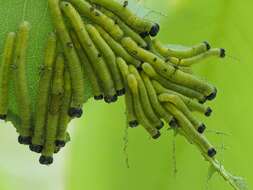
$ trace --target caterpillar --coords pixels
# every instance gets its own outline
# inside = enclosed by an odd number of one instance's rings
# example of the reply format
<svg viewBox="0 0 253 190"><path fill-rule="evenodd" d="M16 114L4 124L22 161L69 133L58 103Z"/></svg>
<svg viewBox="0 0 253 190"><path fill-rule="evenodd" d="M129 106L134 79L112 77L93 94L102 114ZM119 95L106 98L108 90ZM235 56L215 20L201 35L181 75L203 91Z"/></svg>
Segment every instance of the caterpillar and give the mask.
<svg viewBox="0 0 253 190"><path fill-rule="evenodd" d="M92 21L97 24L103 27L115 40L119 40L123 37L124 33L120 28L112 19L105 15L101 12L93 7L87 2L83 0L69 0L70 3L64 2L64 1L61 3L63 7L66 6L73 4L78 10L79 12L87 17Z"/></svg>
<svg viewBox="0 0 253 190"><path fill-rule="evenodd" d="M79 41L87 55L89 60L93 66L94 70L100 79L102 88L103 88L104 92L104 96L105 102L110 103L114 102L117 100L116 89L115 91L113 80L108 68L101 54L95 46L89 35L81 18L79 14L72 5L65 2L65 3L60 4L65 14L70 21L72 26L77 34Z"/></svg>
<svg viewBox="0 0 253 190"><path fill-rule="evenodd" d="M62 98L62 104L60 110L58 125L57 129L57 133L55 142L55 146L61 148L65 146L67 138L67 131L66 133L67 127L68 125L71 120L71 118L68 114L68 110L71 104L71 96L72 92L71 87L71 83L69 71L65 67L64 74L64 94Z"/></svg>
<svg viewBox="0 0 253 190"><path fill-rule="evenodd" d="M151 22L141 18L136 15L131 11L127 8L127 4L125 1L123 5L119 3L114 0L109 1L107 0L88 0L92 3L94 3L103 7L111 11L118 16L123 20L136 31L140 33L140 35L144 37L148 35L155 36L157 35L160 29L160 28L159 24Z"/></svg>
<svg viewBox="0 0 253 190"><path fill-rule="evenodd" d="M176 65L179 65L184 67L188 67L201 61L202 60L206 59L210 57L219 57L224 58L225 56L225 50L221 48L222 49L214 48L207 51L196 56L190 57L191 58L180 59L172 57L167 59L167 60Z"/></svg>
<svg viewBox="0 0 253 190"><path fill-rule="evenodd" d="M137 117L137 119L139 122L147 131L151 136L154 139L160 138L161 134L158 129L153 126L147 118L144 113L143 108L140 101L140 96L138 90L138 84L137 80L133 74L129 74L127 77L127 79L128 85L132 94L133 98L134 109Z"/></svg>
<svg viewBox="0 0 253 190"><path fill-rule="evenodd" d="M83 113L82 109L82 105L84 100L84 83L82 75L81 64L80 62L77 54L74 47L73 48L73 43L66 27L61 11L59 4L59 0L48 0L50 12L51 12L51 15L55 28L63 49L65 57L66 57L70 74L73 93L71 106L68 112L71 118L72 117L81 117Z"/></svg>
<svg viewBox="0 0 253 190"><path fill-rule="evenodd" d="M70 34L73 41L75 47L80 60L83 65L84 68L87 72L88 77L91 83L93 93L94 97L95 100L99 100L103 99L103 93L101 87L99 83L99 79L98 78L95 74L94 69L93 69L91 64L87 56L83 50L83 49L80 44L77 36L74 31L70 31Z"/></svg>
<svg viewBox="0 0 253 190"><path fill-rule="evenodd" d="M29 145L31 142L31 115L30 100L26 75L26 52L28 44L30 26L28 22L26 21L25 21L20 24L17 34L16 42L14 52L13 59L13 66L15 78L14 79L15 93L16 103L17 101L18 112L20 116L21 122L18 130L19 134L18 141L21 144Z"/></svg>
<svg viewBox="0 0 253 190"><path fill-rule="evenodd" d="M132 128L137 127L139 123L136 116L134 109L133 101L133 97L128 86L127 77L129 75L129 71L128 66L124 59L120 58L122 57L117 57L116 60L117 65L120 71L125 85L126 91L125 96L125 100L126 112L128 125Z"/></svg>
<svg viewBox="0 0 253 190"><path fill-rule="evenodd" d="M8 109L8 105L9 99L8 100L9 92L9 84L11 76L10 77L11 73L10 70L13 59L14 46L16 35L14 32L10 32L7 36L4 47L4 51L1 64L0 67L0 119L5 120L6 120L7 116Z"/></svg>
<svg viewBox="0 0 253 190"><path fill-rule="evenodd" d="M91 38L91 39L94 43L98 49L102 54L107 65L109 69L113 80L117 95L120 96L122 96L123 95L125 91L121 77L120 73L116 64L116 57L114 53L110 47L106 42L100 35L96 28L94 27L90 24L88 24L87 26L86 24L87 31Z"/></svg>
<svg viewBox="0 0 253 190"><path fill-rule="evenodd" d="M45 131L46 131L45 136L45 140L43 148L41 158L40 156L39 162L43 165L49 165L53 163L53 156L52 156L55 150L55 144L57 132L58 124L59 124L60 110L62 103L62 99L64 92L64 58L62 54L58 54L55 63L53 78L50 94L50 99L48 109L46 128Z"/></svg>
<svg viewBox="0 0 253 190"><path fill-rule="evenodd" d="M197 132L192 125L188 119L184 116L182 112L178 110L175 106L170 103L166 103L165 106L166 109L172 113L177 120L177 121L183 132L183 134L187 136L187 138L189 138L191 142L195 142L201 149L204 152L210 157L214 157L216 155L216 151L207 139L202 135Z"/></svg>
<svg viewBox="0 0 253 190"><path fill-rule="evenodd" d="M163 93L158 96L159 101L162 102L169 102L175 106L176 108L182 112L197 130L199 133L203 133L205 131L206 127L203 123L201 123L197 120L195 118L191 113L187 106L185 104L180 97L174 94Z"/></svg>
<svg viewBox="0 0 253 190"><path fill-rule="evenodd" d="M142 68L143 70L148 76L162 84L165 87L172 90L189 97L192 98L194 98L198 100L203 103L206 101L206 97L201 93L200 93L195 90L182 86L179 85L170 81L171 80L166 79L157 73L153 67L148 63L146 63L146 62L142 64Z"/></svg>
<svg viewBox="0 0 253 190"><path fill-rule="evenodd" d="M38 89L38 93L36 102L35 115L35 120L33 132L32 143L30 146L30 150L39 153L41 152L43 148L44 138L45 133L44 126L46 125L48 108L49 94L51 83L54 66L56 55L56 37L54 33L53 33L49 35L46 45L44 56L44 65L43 63Z"/></svg>
<svg viewBox="0 0 253 190"><path fill-rule="evenodd" d="M126 64L131 64L137 67L138 69L141 65L141 62L133 57L123 48L121 44L116 41L101 27L97 25L94 25L99 32L100 34L112 49L115 53L115 54L123 59L128 63Z"/></svg>
<svg viewBox="0 0 253 190"><path fill-rule="evenodd" d="M120 18L110 11L102 7L98 7L99 10L109 17L114 20L115 23L119 25L119 26L122 30L124 32L124 36L126 36L130 37L140 46L144 48L148 47L147 46L147 44L143 38L131 28L120 19Z"/></svg>
<svg viewBox="0 0 253 190"><path fill-rule="evenodd" d="M137 80L138 85L138 89L140 98L141 104L143 108L143 110L145 114L152 124L153 125L158 129L161 129L164 125L164 123L159 119L157 115L154 111L151 105L146 88L143 81L138 72L136 68L135 67L130 65L129 68L129 72L133 74L134 75L136 80Z"/></svg>
<svg viewBox="0 0 253 190"><path fill-rule="evenodd" d="M168 64L167 64L161 59L155 55L139 47L138 46L131 38L127 37L123 38L121 42L124 47L132 54L137 58L142 60L142 61L150 63L157 71L159 73L165 78L174 82L178 84L189 88L194 89L204 94L207 100L212 100L216 97L217 91L217 89L211 85L206 82L205 82L190 74L186 73L183 72Z"/></svg>
<svg viewBox="0 0 253 190"><path fill-rule="evenodd" d="M167 93L177 95L181 98L191 111L196 111L204 114L205 116L209 117L211 115L212 111L213 110L209 107L203 104L201 104L188 97L176 92L172 90L170 90L164 87L158 82L155 80L151 80L152 84L157 94Z"/></svg>
<svg viewBox="0 0 253 190"><path fill-rule="evenodd" d="M148 76L143 72L141 72L141 76L146 87L150 101L152 105L152 106L158 115L165 120L168 124L173 123L173 119L174 119L171 114L166 111L162 106L159 101L155 90Z"/></svg>
<svg viewBox="0 0 253 190"><path fill-rule="evenodd" d="M167 47L166 47L157 39L153 39L152 42L152 44L156 51L164 57L166 58L171 57L175 57L179 59L188 58L196 56L205 52L211 49L211 48L210 44L206 41L203 42L199 44L197 44L191 47L185 49L179 50L175 50L171 48Z"/></svg>

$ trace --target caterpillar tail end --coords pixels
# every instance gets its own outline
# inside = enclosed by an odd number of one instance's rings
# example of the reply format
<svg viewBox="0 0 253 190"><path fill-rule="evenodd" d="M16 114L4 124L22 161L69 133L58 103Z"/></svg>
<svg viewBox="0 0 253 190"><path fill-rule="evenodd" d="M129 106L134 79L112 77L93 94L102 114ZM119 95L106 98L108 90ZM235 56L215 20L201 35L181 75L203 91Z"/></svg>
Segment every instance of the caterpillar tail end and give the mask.
<svg viewBox="0 0 253 190"><path fill-rule="evenodd" d="M212 113L212 109L209 107L208 107L205 113L205 116L209 117L209 115L210 117Z"/></svg>
<svg viewBox="0 0 253 190"><path fill-rule="evenodd" d="M197 131L201 134L203 134L205 132L206 128L205 124L201 124L198 128Z"/></svg>
<svg viewBox="0 0 253 190"><path fill-rule="evenodd" d="M134 120L129 122L129 126L132 128L136 128L139 124L137 120Z"/></svg>
<svg viewBox="0 0 253 190"><path fill-rule="evenodd" d="M18 142L23 145L31 145L32 138L29 136L21 136L21 134L18 138Z"/></svg>
<svg viewBox="0 0 253 190"><path fill-rule="evenodd" d="M68 114L70 117L74 117L79 118L83 115L83 110L80 108L75 108L73 107L69 109Z"/></svg>
<svg viewBox="0 0 253 190"><path fill-rule="evenodd" d="M105 97L102 95L103 94L96 96L94 96L94 100L101 100Z"/></svg>
<svg viewBox="0 0 253 190"><path fill-rule="evenodd" d="M125 93L125 88L121 89L116 91L117 96L123 96Z"/></svg>
<svg viewBox="0 0 253 190"><path fill-rule="evenodd" d="M211 49L211 47L209 43L209 42L206 41L202 42L206 45L206 49L207 51Z"/></svg>
<svg viewBox="0 0 253 190"><path fill-rule="evenodd" d="M212 158L213 157L217 154L217 152L214 148L210 148L208 151L208 156Z"/></svg>
<svg viewBox="0 0 253 190"><path fill-rule="evenodd" d="M142 39L146 38L148 35L149 37L149 32L148 31L144 31L138 34L142 37L140 38L144 38Z"/></svg>
<svg viewBox="0 0 253 190"><path fill-rule="evenodd" d="M156 135L152 136L153 139L158 139L161 135L162 134L158 131Z"/></svg>
<svg viewBox="0 0 253 190"><path fill-rule="evenodd" d="M156 129L161 130L164 126L164 122L162 120L160 124L160 125L156 127Z"/></svg>
<svg viewBox="0 0 253 190"><path fill-rule="evenodd" d="M65 147L66 143L65 141L61 140L56 140L55 143L56 146L61 148Z"/></svg>
<svg viewBox="0 0 253 190"><path fill-rule="evenodd" d="M206 97L206 99L210 101L215 99L217 95L217 88L214 88L214 90L211 94Z"/></svg>
<svg viewBox="0 0 253 190"><path fill-rule="evenodd" d="M29 148L32 152L41 153L43 149L43 146L41 145L35 145L31 144L30 146L29 144Z"/></svg>
<svg viewBox="0 0 253 190"><path fill-rule="evenodd" d="M220 51L220 57L222 58L226 57L226 50L223 48L221 48Z"/></svg>
<svg viewBox="0 0 253 190"><path fill-rule="evenodd" d="M169 123L169 126L174 129L175 128L177 127L177 120L174 118L173 117Z"/></svg>
<svg viewBox="0 0 253 190"><path fill-rule="evenodd" d="M5 114L0 114L0 120L6 120L7 119L7 115Z"/></svg>
<svg viewBox="0 0 253 190"><path fill-rule="evenodd" d="M150 32L149 33L150 36L154 37L159 33L160 29L160 25L157 23L155 23L151 28Z"/></svg>
<svg viewBox="0 0 253 190"><path fill-rule="evenodd" d="M104 101L107 103L111 103L116 102L118 98L116 94L112 96L106 96L104 97Z"/></svg>
<svg viewBox="0 0 253 190"><path fill-rule="evenodd" d="M53 162L53 157L51 156L46 156L42 155L39 160L40 164L45 165L51 165Z"/></svg>

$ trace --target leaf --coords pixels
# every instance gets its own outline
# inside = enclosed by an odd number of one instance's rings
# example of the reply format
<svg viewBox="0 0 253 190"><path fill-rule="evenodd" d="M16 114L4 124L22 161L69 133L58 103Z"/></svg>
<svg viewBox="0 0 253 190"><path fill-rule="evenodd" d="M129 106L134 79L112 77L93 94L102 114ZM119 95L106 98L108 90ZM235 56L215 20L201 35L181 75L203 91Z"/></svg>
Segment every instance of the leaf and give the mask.
<svg viewBox="0 0 253 190"><path fill-rule="evenodd" d="M45 41L49 33L53 31L52 24L48 8L47 0L39 1L17 0L9 0L7 1L2 1L0 8L0 21L1 25L0 30L0 54L1 56L6 35L7 33L12 31L16 31L20 23L24 20L28 21L31 25L31 29L29 41L29 44L26 61L27 59L27 78L29 86L29 91L32 105L31 106L34 113L35 105L35 101L37 94L38 82L39 80L40 66L43 62L43 58L44 52ZM13 84L13 79L10 85L9 108L8 118L17 128L19 121L18 113L15 100ZM91 95L91 90L89 82L87 78L85 78L85 95L86 101Z"/></svg>

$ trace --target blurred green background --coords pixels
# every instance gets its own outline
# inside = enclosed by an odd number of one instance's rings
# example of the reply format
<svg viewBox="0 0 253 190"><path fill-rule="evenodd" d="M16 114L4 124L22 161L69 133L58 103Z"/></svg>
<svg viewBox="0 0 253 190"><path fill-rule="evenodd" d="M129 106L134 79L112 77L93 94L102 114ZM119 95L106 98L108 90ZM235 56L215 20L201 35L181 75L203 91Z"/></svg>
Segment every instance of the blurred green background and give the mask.
<svg viewBox="0 0 253 190"><path fill-rule="evenodd" d="M1 123L0 137L0 189L7 190L17 189L22 190L42 189L53 190L79 190L83 189L98 190L152 190L157 189L162 190L175 189L184 190L193 189L197 190L208 189L212 190L217 189L228 190L232 188L221 178L217 175L207 184L208 163L204 161L196 148L190 145L182 137L176 138L176 164L178 172L176 176L172 173L175 166L173 159L173 133L164 129L161 138L156 141L150 140L142 128L133 129L128 131L128 142L127 151L130 167L128 169L125 162L126 157L124 152L125 120L123 97L119 102L113 105L108 105L89 100L85 107L85 118L71 123L71 143L67 145L66 149L56 156L54 165L49 167L40 166L37 162L37 156L28 151L25 147L17 144L15 130L7 123ZM193 67L196 73L216 85L219 92L217 99L210 104L214 111L213 117L207 119L199 116L207 124L209 131L208 136L219 150L219 158L228 170L234 174L245 177L250 187L253 185L253 179L251 163L253 156L252 146L253 132L252 126L253 120L253 103L252 96L253 90L252 86L253 78L253 26L251 25L253 1L249 0L240 1L236 0L146 0L139 3L152 11L149 16L160 21L162 30L158 37L165 43L192 45L207 39L213 47L225 47L228 55L225 60L212 59L212 60ZM6 24L8 18L1 17L0 25ZM219 131L224 132L228 135L220 135L211 131Z"/></svg>

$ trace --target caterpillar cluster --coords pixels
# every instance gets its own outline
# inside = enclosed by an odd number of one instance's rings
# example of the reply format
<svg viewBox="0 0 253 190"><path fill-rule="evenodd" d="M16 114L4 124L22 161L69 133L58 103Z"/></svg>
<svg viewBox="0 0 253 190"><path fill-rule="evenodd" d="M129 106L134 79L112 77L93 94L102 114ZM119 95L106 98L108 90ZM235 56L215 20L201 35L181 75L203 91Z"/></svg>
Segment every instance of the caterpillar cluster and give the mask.
<svg viewBox="0 0 253 190"><path fill-rule="evenodd" d="M53 164L53 154L58 152L70 139L67 129L68 124L72 119L82 117L85 91L84 86L83 70L86 70L92 86L93 95L95 100L103 100L107 103L116 102L119 96L125 95L126 114L129 127L133 128L141 125L150 135L154 139L159 138L165 122L191 142L195 144L208 159L212 159L216 155L216 150L203 134L207 127L194 116L192 112L199 112L207 116L211 115L212 109L203 103L212 100L216 97L217 90L214 86L194 75L190 66L210 56L225 57L225 49L210 48L209 43L204 42L183 50L177 50L165 46L155 37L160 29L159 24L140 18L128 9L128 0L121 3L110 0L48 0L49 7L56 32L49 35L45 50L44 63L42 67L37 96L35 113L31 113L28 89L26 79L25 59L29 30L29 25L26 21L21 24L17 33L9 33L6 40L2 63L0 69L0 118L6 120L8 108L8 83L14 75L15 83L16 100L21 121L18 130L19 135L18 142L29 146L31 150L41 154L40 163L46 165Z"/></svg>

